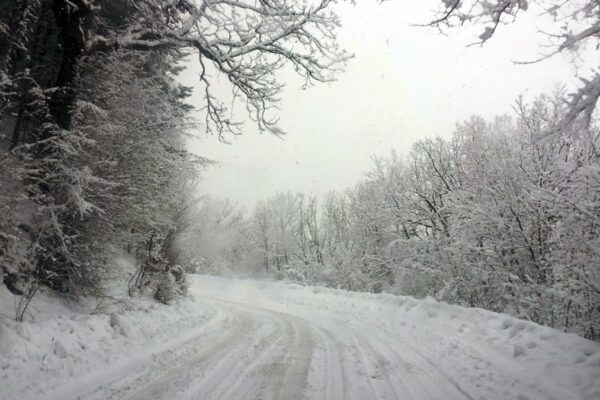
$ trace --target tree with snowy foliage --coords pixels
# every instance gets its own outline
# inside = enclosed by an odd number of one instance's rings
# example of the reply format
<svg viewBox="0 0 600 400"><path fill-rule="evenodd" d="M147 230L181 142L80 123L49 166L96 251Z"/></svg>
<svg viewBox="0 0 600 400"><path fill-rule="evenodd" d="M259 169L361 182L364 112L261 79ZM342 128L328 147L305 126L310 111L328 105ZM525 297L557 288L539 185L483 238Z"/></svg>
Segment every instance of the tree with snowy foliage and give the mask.
<svg viewBox="0 0 600 400"><path fill-rule="evenodd" d="M0 259L3 281L14 293L22 294L40 282L71 296L95 291L103 277L101 255L92 261L92 252L118 237L124 239L126 247L141 247L160 238L160 257L173 264L173 249L186 186L192 178L194 166L206 162L190 156L184 149L188 107L183 101L190 91L174 83L177 62L192 51L198 56L199 78L204 85L204 128L221 136L226 132L238 133L239 123L231 119L223 101L213 93L211 84L215 72L227 77L236 98L242 98L259 128L277 131L275 116L270 113L282 87L274 72L289 65L306 79L306 84L331 80L347 58L334 39L338 18L330 11L331 0L316 3L289 1L248 2L221 0L192 1L118 0L107 2L88 1L2 0L0 20L0 114L2 142L2 186L15 189L2 198L3 216L0 221Z"/></svg>

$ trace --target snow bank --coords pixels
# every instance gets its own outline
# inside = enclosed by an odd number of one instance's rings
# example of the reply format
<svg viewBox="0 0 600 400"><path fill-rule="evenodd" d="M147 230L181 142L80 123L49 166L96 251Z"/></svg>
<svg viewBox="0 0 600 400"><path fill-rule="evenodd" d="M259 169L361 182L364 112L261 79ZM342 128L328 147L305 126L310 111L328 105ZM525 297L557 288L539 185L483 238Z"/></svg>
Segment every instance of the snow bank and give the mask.
<svg viewBox="0 0 600 400"><path fill-rule="evenodd" d="M211 316L211 310L200 308L190 298L171 306L160 305L150 300L139 299L122 303L112 307L113 311L108 314L91 315L79 305L65 303L46 294L42 294L36 298L30 308L35 317L33 321L15 323L12 296L3 286L0 290L0 361L0 398L4 400L45 399L67 399L68 393L91 382L98 384L103 380L112 381L124 370L128 373L134 372L136 368L144 368L159 349L165 353L177 347L186 339L184 334L204 325ZM153 349L153 354L145 349Z"/></svg>

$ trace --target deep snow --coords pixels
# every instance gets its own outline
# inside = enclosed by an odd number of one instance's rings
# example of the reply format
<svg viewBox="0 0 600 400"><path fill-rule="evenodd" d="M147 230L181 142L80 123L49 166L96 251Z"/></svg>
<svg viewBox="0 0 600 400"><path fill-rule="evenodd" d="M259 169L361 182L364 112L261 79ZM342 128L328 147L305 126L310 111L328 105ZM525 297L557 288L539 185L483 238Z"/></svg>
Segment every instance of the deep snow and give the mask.
<svg viewBox="0 0 600 400"><path fill-rule="evenodd" d="M157 305L149 300L140 299L114 307L110 314L88 315L83 309L44 295L37 298L31 310L38 314L34 321L17 323L12 320L10 295L2 288L0 301L3 306L0 317L0 398L6 400L87 398L92 399L324 399L553 399L600 399L600 344L501 314L406 297L357 293L271 282L191 275L191 298L170 306Z"/></svg>

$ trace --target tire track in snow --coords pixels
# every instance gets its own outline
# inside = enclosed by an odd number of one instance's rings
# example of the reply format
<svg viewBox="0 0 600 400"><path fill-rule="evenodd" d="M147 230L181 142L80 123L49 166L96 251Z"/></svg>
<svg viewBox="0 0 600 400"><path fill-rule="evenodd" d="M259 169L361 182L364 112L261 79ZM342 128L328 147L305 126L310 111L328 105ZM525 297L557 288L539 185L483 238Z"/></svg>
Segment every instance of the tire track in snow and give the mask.
<svg viewBox="0 0 600 400"><path fill-rule="evenodd" d="M258 305L251 305L225 299L210 297L210 300L236 307L238 312L243 309L245 313L261 315L274 321L282 321L289 328L290 320L295 320L303 329L296 327L284 334L282 340L290 342L290 335L297 337L307 336L310 328L318 334L316 339L324 353L324 358L321 362L324 375L320 380L316 396L325 399L362 399L366 397L380 399L473 399L469 394L455 387L456 383L435 368L433 374L425 363L399 354L380 334L370 335L377 332L377 328L372 326L366 327L332 319L327 321L310 321L280 313ZM286 362L276 363L278 368L273 369L271 364L263 362L274 354L267 352L248 366L251 371L262 367L271 382L267 387L267 391L249 398L271 399L299 399L304 390L298 382L293 385L284 383L280 380L289 374L288 369L296 364ZM242 384L238 384L220 396L212 396L196 397L196 399L238 399L246 397L231 397ZM305 354L290 347L287 358L294 358L293 354ZM352 355L355 355L355 363L348 363ZM311 362L309 358L298 365L305 365ZM369 338L360 332L370 332ZM353 366L359 370L352 371ZM276 346L275 341L270 347ZM304 375L302 381L306 382ZM304 371L305 367L299 369Z"/></svg>
<svg viewBox="0 0 600 400"><path fill-rule="evenodd" d="M216 359L222 357L222 353L228 353L239 344L243 337L250 332L253 321L236 315L224 314L228 316L225 321L229 321L219 326L215 331L222 334L213 333L204 337L202 341L198 341L195 345L197 354L187 358L178 363L167 365L163 373L140 379L128 385L123 389L114 392L112 398L121 400L143 400L173 398L181 397L181 389L185 387L186 382L197 378L208 365ZM218 311L223 314L222 310Z"/></svg>
<svg viewBox="0 0 600 400"><path fill-rule="evenodd" d="M403 347L403 354L401 354L392 346L387 338L378 336L378 342L385 346L389 351L401 360L408 359L421 368L422 374L415 374L416 378L422 380L428 380L424 387L429 388L432 398L461 399L475 400L469 393L462 388L458 382L449 376L429 358L420 352L416 351L412 346L408 346L403 340L396 340L395 347L399 345Z"/></svg>
<svg viewBox="0 0 600 400"><path fill-rule="evenodd" d="M282 319L276 319L260 311L253 310L234 303L207 297L203 300L213 302L219 313L229 316L230 320L242 322L231 328L233 335L214 335L207 345L207 350L199 357L194 357L179 365L173 366L167 373L145 386L135 388L125 399L130 400L155 399L197 399L204 400L213 399L240 398L229 395L235 387L240 386L240 382L244 383L242 392L251 393L253 381L249 380L244 381L243 377L247 370L268 354L271 348L278 345L286 333L286 322Z"/></svg>
<svg viewBox="0 0 600 400"><path fill-rule="evenodd" d="M369 347L373 349L383 358L387 360L388 365L392 365L394 370L393 376L398 378L391 382L400 384L404 390L399 399L407 395L416 400L441 399L473 400L472 396L461 388L458 384L432 363L429 359L422 355L415 357L412 351L406 347L402 347L402 353L398 349L398 341L392 343L375 329L371 328L371 334L369 338Z"/></svg>
<svg viewBox="0 0 600 400"><path fill-rule="evenodd" d="M336 340L331 332L317 325L313 326L320 339L320 343L317 341L316 349L323 353L320 361L318 357L313 357L313 364L322 361L317 365L312 365L311 372L315 375L313 379L317 381L319 386L311 388L314 392L314 397L324 400L344 400L348 398L346 390L346 372L344 368L343 356L340 350L340 343ZM317 356L320 353L316 352Z"/></svg>
<svg viewBox="0 0 600 400"><path fill-rule="evenodd" d="M200 399L239 399L243 398L278 399L303 399L308 371L314 345L312 338L312 334L307 326L306 322L295 317L273 311L228 300L211 297L205 298L237 313L242 314L273 323L278 326L278 334L274 337L270 337L263 344L259 352L253 357L251 362L233 364L224 377L219 377L224 386L229 382L234 381L225 391L215 388L207 391L206 386L199 382L195 386L200 387L193 398Z"/></svg>
<svg viewBox="0 0 600 400"><path fill-rule="evenodd" d="M362 366L362 371L372 389L376 399L399 399L398 394L391 384L388 377L385 375L384 366L382 362L383 358L379 354L374 352L366 340L361 340L354 334L352 334L351 338L354 350L359 357L361 368Z"/></svg>
<svg viewBox="0 0 600 400"><path fill-rule="evenodd" d="M180 349L194 350L208 337L212 336L211 331L233 322L228 320L228 316L216 309L214 312L204 324L184 335L172 339L160 346L148 349L148 353L140 353L117 362L108 370L99 371L80 378L75 385L70 384L59 387L43 396L45 400L83 399L96 399L117 398L132 387L145 384L170 370L169 363L179 363L191 357Z"/></svg>
<svg viewBox="0 0 600 400"><path fill-rule="evenodd" d="M244 380L245 375L256 368L269 354L272 348L278 346L286 334L286 328L285 323L279 320L273 320L259 317L262 321L275 322L275 331L266 336L256 336L256 331L252 332L251 343L242 343L238 345L236 350L223 355L219 361L215 363L204 379L195 381L188 393L189 398L201 400L212 399L227 399L237 390L241 389L246 392L256 391L258 387L253 387L254 382L250 380ZM246 314L232 309L240 307L212 298L206 299L228 305L226 309L237 314ZM258 313L249 313L256 321Z"/></svg>

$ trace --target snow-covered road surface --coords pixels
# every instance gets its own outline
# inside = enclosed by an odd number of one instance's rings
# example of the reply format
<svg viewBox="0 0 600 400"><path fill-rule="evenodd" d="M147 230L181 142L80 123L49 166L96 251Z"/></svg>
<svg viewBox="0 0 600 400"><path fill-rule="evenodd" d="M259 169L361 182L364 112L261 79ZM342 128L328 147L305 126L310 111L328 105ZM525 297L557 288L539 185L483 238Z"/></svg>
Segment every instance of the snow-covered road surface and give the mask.
<svg viewBox="0 0 600 400"><path fill-rule="evenodd" d="M135 311L110 325L119 332L113 342L122 355L103 360L102 367L86 371L84 362L65 345L67 356L61 360L81 364L83 371L73 371L67 379L59 374L43 388L30 383L14 398L77 399L193 399L202 400L283 399L364 400L379 399L450 400L457 399L564 400L575 399L596 400L600 398L600 345L579 338L500 314L405 297L363 294L266 282L197 276L193 278L191 290L194 300L183 308L173 307L171 312L182 314L173 318L171 324L185 324L185 328L173 329L168 338L157 334L144 339L149 321L138 321ZM194 318L194 309L202 318ZM154 311L144 310L151 317Z"/></svg>
<svg viewBox="0 0 600 400"><path fill-rule="evenodd" d="M227 315L227 323L219 333L220 338L211 343L206 350L164 373L146 385L130 385L124 392L112 394L119 398L140 400L149 399L291 399L424 399L473 399L455 382L434 366L434 362L419 354L397 340L388 337L365 324L350 324L346 321L324 318L314 321L286 313L276 312L248 298L232 300L227 297L203 296L202 300L214 306L220 315Z"/></svg>
<svg viewBox="0 0 600 400"><path fill-rule="evenodd" d="M250 305L208 297L201 297L201 301L211 304L222 323L217 327L201 334L207 338L193 345L204 348L196 354L180 364L170 367L147 383L129 385L123 392L113 394L118 398L129 399L211 399L278 398L301 399L310 365L313 346L311 333L304 322L292 316L274 312Z"/></svg>

